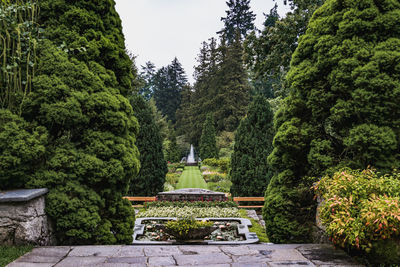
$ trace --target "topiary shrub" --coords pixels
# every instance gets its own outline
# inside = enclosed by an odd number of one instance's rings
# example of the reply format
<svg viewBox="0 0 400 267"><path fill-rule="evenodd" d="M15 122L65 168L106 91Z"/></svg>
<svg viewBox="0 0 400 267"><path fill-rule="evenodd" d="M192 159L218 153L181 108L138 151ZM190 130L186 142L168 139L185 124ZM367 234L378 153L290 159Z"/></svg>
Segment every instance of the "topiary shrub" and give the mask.
<svg viewBox="0 0 400 267"><path fill-rule="evenodd" d="M323 200L319 208L320 221L326 228L326 232L334 244L343 248L364 252L364 254L373 264L394 264L400 262L400 173L395 171L392 175L381 176L374 170L369 169L362 171L354 171L350 169L346 169L335 173L333 176L326 176L319 181L314 187L317 193Z"/></svg>
<svg viewBox="0 0 400 267"><path fill-rule="evenodd" d="M273 176L265 194L266 201L263 214L268 235L273 243L298 242L308 242L312 239L310 235L315 215L315 204L312 199L313 195L309 189L312 183L309 177L320 177L346 166L363 169L370 165L382 171L388 171L392 167L399 166L400 154L400 86L399 66L400 58L400 3L396 1L372 1L368 0L352 1L328 0L314 14L304 35L300 37L298 47L293 55L287 81L290 93L275 116L276 133L273 143L274 148L268 159L277 174Z"/></svg>
<svg viewBox="0 0 400 267"><path fill-rule="evenodd" d="M38 53L39 62L36 77L33 82L33 92L26 98L21 115L27 121L45 128L49 136L46 146L45 158L40 165L34 165L36 171L26 186L33 187L46 187L50 189L47 199L47 212L54 221L56 233L60 244L110 244L131 242L134 223L134 211L128 201L121 198L126 194L130 180L137 174L139 168L138 151L135 145L135 137L138 131L138 124L128 100L116 90L105 85L110 77L105 69L93 62L90 65L91 69L85 64L67 56L68 55L46 40L39 46Z"/></svg>

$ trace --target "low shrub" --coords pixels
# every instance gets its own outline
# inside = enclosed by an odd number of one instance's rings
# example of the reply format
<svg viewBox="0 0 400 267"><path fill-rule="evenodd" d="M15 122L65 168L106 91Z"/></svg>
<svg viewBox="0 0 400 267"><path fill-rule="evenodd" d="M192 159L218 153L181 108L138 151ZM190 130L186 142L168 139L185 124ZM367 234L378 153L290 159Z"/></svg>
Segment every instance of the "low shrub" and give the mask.
<svg viewBox="0 0 400 267"><path fill-rule="evenodd" d="M230 159L228 158L223 158L219 159L213 158L207 158L209 159L205 159L202 161L202 165L206 165L214 167L218 167L222 172L228 172L228 171L230 167Z"/></svg>
<svg viewBox="0 0 400 267"><path fill-rule="evenodd" d="M193 202L185 201L154 201L156 202L151 202L147 203L147 207L149 208L164 207L203 207L205 208L210 207L219 207L221 208L236 207L238 206L236 202L230 201L197 201Z"/></svg>
<svg viewBox="0 0 400 267"><path fill-rule="evenodd" d="M208 228L210 229L208 233L207 232L203 235L207 235L211 233L217 227L213 227L215 223L211 222L203 221L198 221L193 218L182 218L184 219L179 219L176 221L169 221L165 224L166 230L166 232L173 235L178 240L187 240L192 239L192 232L201 228Z"/></svg>
<svg viewBox="0 0 400 267"><path fill-rule="evenodd" d="M397 170L390 175L381 176L375 170L369 169L362 171L356 171L349 169L345 169L335 173L332 177L326 176L314 186L318 196L322 197L323 201L319 209L320 219L332 241L335 245L352 250L360 251L373 263L383 263L392 264L400 262L400 174ZM390 253L387 253L389 248L391 248Z"/></svg>
<svg viewBox="0 0 400 267"><path fill-rule="evenodd" d="M212 172L214 173L203 173L203 177L206 182L218 182L223 180L226 179L226 174L222 173Z"/></svg>
<svg viewBox="0 0 400 267"><path fill-rule="evenodd" d="M175 187L169 183L167 182L165 182L164 185L164 192L171 191L175 190Z"/></svg>
<svg viewBox="0 0 400 267"><path fill-rule="evenodd" d="M151 207L142 212L137 213L137 218L150 217L172 217L181 218L187 216L197 218L211 218L215 217L219 218L236 217L240 216L238 208L230 207L188 207L190 206L182 207L167 206L163 207Z"/></svg>
<svg viewBox="0 0 400 267"><path fill-rule="evenodd" d="M165 181L175 187L179 180L180 175L177 173L168 173L167 172Z"/></svg>
<svg viewBox="0 0 400 267"><path fill-rule="evenodd" d="M218 182L211 182L207 183L209 190L220 192L229 193L230 191L231 185L232 187L232 182L229 180L225 179Z"/></svg>

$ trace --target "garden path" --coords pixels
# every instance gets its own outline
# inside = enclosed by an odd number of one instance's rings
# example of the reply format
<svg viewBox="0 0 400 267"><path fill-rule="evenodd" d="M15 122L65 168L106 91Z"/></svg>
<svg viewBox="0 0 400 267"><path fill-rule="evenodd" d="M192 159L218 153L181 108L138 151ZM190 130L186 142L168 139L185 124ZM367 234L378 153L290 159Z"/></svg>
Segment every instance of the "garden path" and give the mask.
<svg viewBox="0 0 400 267"><path fill-rule="evenodd" d="M182 266L233 267L302 266L354 266L360 266L341 250L335 249L330 245L312 244L295 244L285 245L263 244L240 246L217 245L197 246L192 245L169 246L88 246L38 247L8 265L8 267L27 267L31 266L50 267L66 267L89 266L103 267L108 266L120 267L131 266L143 267L150 266Z"/></svg>
<svg viewBox="0 0 400 267"><path fill-rule="evenodd" d="M198 188L207 189L207 184L203 178L199 169L197 166L186 166L180 177L177 187L177 189L190 188Z"/></svg>

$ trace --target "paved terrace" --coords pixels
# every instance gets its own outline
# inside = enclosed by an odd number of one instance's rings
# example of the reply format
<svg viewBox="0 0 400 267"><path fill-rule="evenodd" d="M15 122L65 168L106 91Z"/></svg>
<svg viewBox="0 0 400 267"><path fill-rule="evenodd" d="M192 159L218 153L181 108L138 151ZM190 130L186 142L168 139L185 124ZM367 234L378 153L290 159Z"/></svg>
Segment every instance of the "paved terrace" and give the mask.
<svg viewBox="0 0 400 267"><path fill-rule="evenodd" d="M228 246L199 246L191 245L169 246L84 246L42 247L36 248L7 266L10 267L69 267L92 266L100 267L107 266L119 267L132 266L182 266L235 267L298 266L353 266L360 266L342 251L335 249L329 245L318 245L314 244L296 245L292 244L286 245L254 244L256 245Z"/></svg>

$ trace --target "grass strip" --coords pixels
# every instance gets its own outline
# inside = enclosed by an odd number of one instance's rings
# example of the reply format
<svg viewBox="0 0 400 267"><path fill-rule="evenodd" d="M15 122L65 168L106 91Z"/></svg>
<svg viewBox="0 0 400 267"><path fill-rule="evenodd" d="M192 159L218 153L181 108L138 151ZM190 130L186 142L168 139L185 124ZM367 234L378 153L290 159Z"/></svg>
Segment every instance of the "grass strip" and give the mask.
<svg viewBox="0 0 400 267"><path fill-rule="evenodd" d="M186 166L184 170L179 179L178 186L177 184L177 189L188 188L197 188L208 189L207 184L203 178L198 167L196 166Z"/></svg>
<svg viewBox="0 0 400 267"><path fill-rule="evenodd" d="M3 267L15 260L26 253L31 251L33 248L33 246L6 246L2 245L1 247L0 245L0 267Z"/></svg>
<svg viewBox="0 0 400 267"><path fill-rule="evenodd" d="M261 242L265 243L269 243L270 242L266 233L265 228L260 225L257 221L247 216L247 211L244 209L240 209L239 212L242 218L245 218L250 220L252 224L252 228L251 226L248 231L256 233L260 241Z"/></svg>

